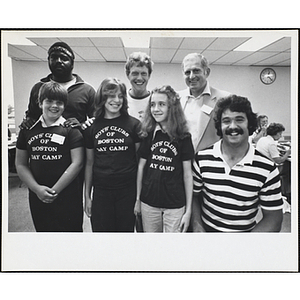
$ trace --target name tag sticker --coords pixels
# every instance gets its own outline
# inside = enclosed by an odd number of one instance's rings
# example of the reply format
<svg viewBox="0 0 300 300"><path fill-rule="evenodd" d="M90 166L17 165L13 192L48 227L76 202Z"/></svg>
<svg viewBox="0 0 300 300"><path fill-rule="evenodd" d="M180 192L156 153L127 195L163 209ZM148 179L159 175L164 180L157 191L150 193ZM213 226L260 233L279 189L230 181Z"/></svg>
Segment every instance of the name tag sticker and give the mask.
<svg viewBox="0 0 300 300"><path fill-rule="evenodd" d="M201 108L201 109L204 113L209 114L212 112L213 108L209 106L204 104Z"/></svg>
<svg viewBox="0 0 300 300"><path fill-rule="evenodd" d="M62 145L64 143L65 137L57 134L53 134L51 138L51 141Z"/></svg>

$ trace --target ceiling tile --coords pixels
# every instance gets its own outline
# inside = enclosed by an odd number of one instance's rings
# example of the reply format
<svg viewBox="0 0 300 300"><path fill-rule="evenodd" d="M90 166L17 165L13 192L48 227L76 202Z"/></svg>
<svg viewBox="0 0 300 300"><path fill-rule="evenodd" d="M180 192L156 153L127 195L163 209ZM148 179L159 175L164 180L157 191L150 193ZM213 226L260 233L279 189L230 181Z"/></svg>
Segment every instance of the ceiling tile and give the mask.
<svg viewBox="0 0 300 300"><path fill-rule="evenodd" d="M14 47L18 48L18 49L23 51L39 59L43 60L47 60L48 55L46 50L43 48L35 46L23 45L14 45Z"/></svg>
<svg viewBox="0 0 300 300"><path fill-rule="evenodd" d="M192 52L194 52L189 49L185 49L187 50L180 50L176 51L176 52L171 62L172 63L179 63L181 64L183 60L183 58L187 55Z"/></svg>
<svg viewBox="0 0 300 300"><path fill-rule="evenodd" d="M217 38L211 43L207 49L208 50L232 50L234 49L250 38L238 38L232 37L228 38L228 37L226 38Z"/></svg>
<svg viewBox="0 0 300 300"><path fill-rule="evenodd" d="M151 49L150 53L151 59L152 59L154 63L170 63L174 55L176 50L174 49Z"/></svg>
<svg viewBox="0 0 300 300"><path fill-rule="evenodd" d="M126 60L125 52L124 52L123 48L102 48L97 47L100 52L104 58L107 62L121 62L119 61L125 62Z"/></svg>
<svg viewBox="0 0 300 300"><path fill-rule="evenodd" d="M131 53L136 52L143 52L147 54L148 56L150 53L150 49L148 48L124 48L126 56L128 57Z"/></svg>
<svg viewBox="0 0 300 300"><path fill-rule="evenodd" d="M8 44L8 56L15 59L20 60L41 60L36 57L12 45Z"/></svg>
<svg viewBox="0 0 300 300"><path fill-rule="evenodd" d="M259 51L273 51L277 52L286 51L291 49L291 38L289 37L285 37L262 49Z"/></svg>
<svg viewBox="0 0 300 300"><path fill-rule="evenodd" d="M31 41L36 44L41 46L45 46L48 49L53 43L61 41L57 38L42 38L34 37L32 38L27 38Z"/></svg>
<svg viewBox="0 0 300 300"><path fill-rule="evenodd" d="M93 45L90 39L86 37L63 37L65 38L60 38L60 41L67 43L70 47L75 47L75 46L79 47L88 46L93 46Z"/></svg>
<svg viewBox="0 0 300 300"><path fill-rule="evenodd" d="M234 63L234 65L238 64L239 65L252 65L265 59L269 58L269 57L274 55L274 52L256 52L252 54L239 61L236 62L238 63Z"/></svg>
<svg viewBox="0 0 300 300"><path fill-rule="evenodd" d="M13 59L20 60L38 60L47 61L47 49L54 43L58 41L65 41L71 46L75 53L76 61L109 61L124 62L128 56L133 52L141 51L151 55L154 62L161 63L175 63L180 64L185 56L190 53L197 52L202 53L207 57L211 64L234 65L240 65L271 64L283 66L290 65L291 41L291 37L285 37L277 41L257 52L241 52L229 51L246 41L249 37L173 37L166 36L162 37L149 37L150 44L150 48L138 48L135 46L126 48L121 37L113 37L73 36L71 32L70 35L65 37L30 37L27 39L39 46L10 45L9 50L9 54Z"/></svg>
<svg viewBox="0 0 300 300"><path fill-rule="evenodd" d="M291 59L288 59L288 60L280 62L281 63L276 64L276 66L291 66Z"/></svg>
<svg viewBox="0 0 300 300"><path fill-rule="evenodd" d="M150 48L156 48L173 49L177 49L180 45L183 40L183 38L175 38L171 37L159 38L153 37L155 38L150 38Z"/></svg>
<svg viewBox="0 0 300 300"><path fill-rule="evenodd" d="M278 54L273 56L269 58L256 63L253 65L272 65L277 64L283 61L285 61L291 58L291 57L290 53L280 53Z"/></svg>
<svg viewBox="0 0 300 300"><path fill-rule="evenodd" d="M203 37L205 38L185 38L180 46L180 49L185 49L194 50L198 50L193 52L199 52L202 50L206 49L216 38L209 38Z"/></svg>
<svg viewBox="0 0 300 300"><path fill-rule="evenodd" d="M76 61L79 55L84 61L105 61L105 60L99 52L96 47L72 47L72 48L75 53L75 57Z"/></svg>
<svg viewBox="0 0 300 300"><path fill-rule="evenodd" d="M222 57L223 56L227 53L229 52L227 51L218 51L206 50L201 53L207 58L207 59L210 64L211 64Z"/></svg>
<svg viewBox="0 0 300 300"><path fill-rule="evenodd" d="M252 54L252 52L242 51L231 51L229 52L219 59L214 62L217 64L231 64L242 59L251 54Z"/></svg>
<svg viewBox="0 0 300 300"><path fill-rule="evenodd" d="M123 43L121 38L117 37L91 37L90 39L93 44L97 47L103 47L110 48L119 47L123 47Z"/></svg>

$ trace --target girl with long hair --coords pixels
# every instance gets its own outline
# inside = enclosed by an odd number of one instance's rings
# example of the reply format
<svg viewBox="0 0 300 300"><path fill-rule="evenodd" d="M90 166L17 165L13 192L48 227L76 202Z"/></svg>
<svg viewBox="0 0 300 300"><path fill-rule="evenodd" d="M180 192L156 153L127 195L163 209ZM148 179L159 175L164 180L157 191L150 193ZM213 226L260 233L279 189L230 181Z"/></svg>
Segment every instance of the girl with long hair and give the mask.
<svg viewBox="0 0 300 300"><path fill-rule="evenodd" d="M151 94L142 125L142 135L144 138L138 153L140 158L139 162L137 180L137 198L135 206L135 214L142 214L143 227L145 232L186 232L188 228L191 216L192 194L193 186L191 164L194 154L191 138L180 102L180 98L171 86L167 85L154 89Z"/></svg>
<svg viewBox="0 0 300 300"><path fill-rule="evenodd" d="M85 170L85 211L87 216L91 218L91 223L93 232L133 232L135 222L134 207L136 196L136 184L137 162L136 151L139 145L140 139L140 122L135 118L127 114L127 96L125 84L114 78L107 78L101 84L97 91L95 98L95 119L92 125L85 131L86 151L86 156L87 160Z"/></svg>

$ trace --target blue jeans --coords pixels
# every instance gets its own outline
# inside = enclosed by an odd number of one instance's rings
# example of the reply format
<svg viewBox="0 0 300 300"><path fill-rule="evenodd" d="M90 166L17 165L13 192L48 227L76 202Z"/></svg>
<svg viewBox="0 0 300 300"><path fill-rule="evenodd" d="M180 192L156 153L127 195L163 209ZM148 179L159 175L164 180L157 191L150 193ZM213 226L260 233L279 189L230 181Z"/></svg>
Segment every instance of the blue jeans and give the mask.
<svg viewBox="0 0 300 300"><path fill-rule="evenodd" d="M161 208L153 207L141 202L141 210L144 232L180 232L180 223L183 216L185 212L185 206L178 208Z"/></svg>

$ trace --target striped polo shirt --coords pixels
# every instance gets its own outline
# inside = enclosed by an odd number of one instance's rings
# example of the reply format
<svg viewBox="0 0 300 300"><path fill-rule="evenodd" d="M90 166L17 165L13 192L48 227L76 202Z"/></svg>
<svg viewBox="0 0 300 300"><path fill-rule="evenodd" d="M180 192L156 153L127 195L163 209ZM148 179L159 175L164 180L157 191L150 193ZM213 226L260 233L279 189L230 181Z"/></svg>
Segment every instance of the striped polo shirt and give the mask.
<svg viewBox="0 0 300 300"><path fill-rule="evenodd" d="M230 169L221 152L221 140L210 147L200 151L196 155L193 165L194 195L201 193L203 197L201 215L204 228L208 231L231 232L245 232L250 231L256 226L256 217L259 206L263 209L268 210L277 210L282 209L283 203L282 199L279 172L275 164L270 160L259 152L250 144L248 152L242 160Z"/></svg>

